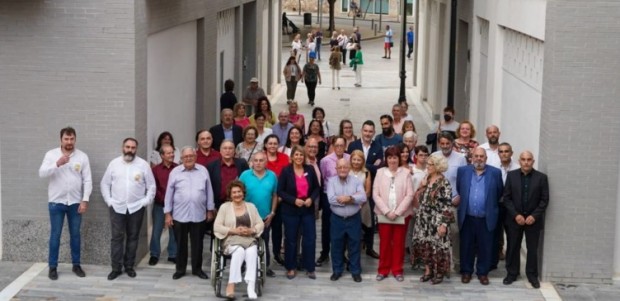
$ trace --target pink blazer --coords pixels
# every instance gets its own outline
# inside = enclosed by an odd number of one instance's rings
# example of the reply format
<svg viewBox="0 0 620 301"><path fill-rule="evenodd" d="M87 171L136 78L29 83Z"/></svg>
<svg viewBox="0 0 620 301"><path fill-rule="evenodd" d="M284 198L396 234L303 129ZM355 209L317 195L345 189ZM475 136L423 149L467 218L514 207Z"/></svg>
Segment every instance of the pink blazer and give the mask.
<svg viewBox="0 0 620 301"><path fill-rule="evenodd" d="M398 216L409 216L413 214L413 205L412 203L414 194L410 172L406 169L399 167L395 176L395 185L397 205L395 212ZM378 215L385 215L390 212L389 203L389 194L391 181L391 177L386 174L389 168L385 167L377 171L373 186L373 197L375 204L374 212Z"/></svg>

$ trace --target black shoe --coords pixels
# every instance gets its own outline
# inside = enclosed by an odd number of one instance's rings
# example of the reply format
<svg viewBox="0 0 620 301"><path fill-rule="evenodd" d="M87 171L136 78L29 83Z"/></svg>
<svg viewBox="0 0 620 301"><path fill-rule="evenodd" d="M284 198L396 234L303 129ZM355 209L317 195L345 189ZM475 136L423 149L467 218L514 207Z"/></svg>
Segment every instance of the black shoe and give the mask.
<svg viewBox="0 0 620 301"><path fill-rule="evenodd" d="M184 276L185 274L185 272L175 272L172 277L173 280L177 280Z"/></svg>
<svg viewBox="0 0 620 301"><path fill-rule="evenodd" d="M274 260L277 264L282 266L283 264L284 266L284 261L280 255L276 255L275 257L274 255Z"/></svg>
<svg viewBox="0 0 620 301"><path fill-rule="evenodd" d="M207 279L209 278L207 274L203 271L199 271L197 272L193 272L192 274L200 278L201 279Z"/></svg>
<svg viewBox="0 0 620 301"><path fill-rule="evenodd" d="M516 278L515 277L507 276L503 279L503 284L506 285L511 285L515 280L516 282Z"/></svg>
<svg viewBox="0 0 620 301"><path fill-rule="evenodd" d="M536 279L530 279L529 281L533 288L538 289L540 288L540 282Z"/></svg>
<svg viewBox="0 0 620 301"><path fill-rule="evenodd" d="M152 256L151 256L148 262L148 265L153 266L157 264L158 262L158 257Z"/></svg>
<svg viewBox="0 0 620 301"><path fill-rule="evenodd" d="M48 275L49 279L53 280L57 280L58 278L57 268L49 268L49 270Z"/></svg>
<svg viewBox="0 0 620 301"><path fill-rule="evenodd" d="M129 277L134 278L135 278L137 274L136 273L134 269L132 268L125 268L125 271Z"/></svg>
<svg viewBox="0 0 620 301"><path fill-rule="evenodd" d="M275 278L276 276L275 272L273 270L269 269L267 269L266 274L268 277Z"/></svg>
<svg viewBox="0 0 620 301"><path fill-rule="evenodd" d="M176 258L174 257L170 257L166 260L168 260L168 262L172 262L172 263L176 264Z"/></svg>
<svg viewBox="0 0 620 301"><path fill-rule="evenodd" d="M114 270L110 272L107 278L109 280L113 280L115 279L123 273L120 271L114 271Z"/></svg>
<svg viewBox="0 0 620 301"><path fill-rule="evenodd" d="M361 275L353 275L353 280L356 282L362 282L362 278Z"/></svg>
<svg viewBox="0 0 620 301"><path fill-rule="evenodd" d="M82 278L86 276L85 272L83 270L80 265L74 265L72 269L73 273L75 273L77 276Z"/></svg>
<svg viewBox="0 0 620 301"><path fill-rule="evenodd" d="M329 260L329 257L327 256L320 256L317 260L315 264L317 266L323 266L321 265Z"/></svg>
<svg viewBox="0 0 620 301"><path fill-rule="evenodd" d="M373 258L378 259L379 259L379 254L375 251L371 249L367 251L366 250L366 255L367 255Z"/></svg>
<svg viewBox="0 0 620 301"><path fill-rule="evenodd" d="M342 275L340 274L334 273L330 276L330 280L333 281L337 281Z"/></svg>

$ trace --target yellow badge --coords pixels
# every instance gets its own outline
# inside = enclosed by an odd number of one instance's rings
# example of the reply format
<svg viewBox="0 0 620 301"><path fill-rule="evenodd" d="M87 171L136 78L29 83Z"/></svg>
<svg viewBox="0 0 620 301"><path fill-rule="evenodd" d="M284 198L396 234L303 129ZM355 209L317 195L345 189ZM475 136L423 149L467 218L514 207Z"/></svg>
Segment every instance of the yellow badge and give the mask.
<svg viewBox="0 0 620 301"><path fill-rule="evenodd" d="M141 178L141 174L137 173L134 177L134 178L136 182L140 182Z"/></svg>
<svg viewBox="0 0 620 301"><path fill-rule="evenodd" d="M80 172L81 168L81 167L80 163L75 163L74 168L74 169L76 172Z"/></svg>

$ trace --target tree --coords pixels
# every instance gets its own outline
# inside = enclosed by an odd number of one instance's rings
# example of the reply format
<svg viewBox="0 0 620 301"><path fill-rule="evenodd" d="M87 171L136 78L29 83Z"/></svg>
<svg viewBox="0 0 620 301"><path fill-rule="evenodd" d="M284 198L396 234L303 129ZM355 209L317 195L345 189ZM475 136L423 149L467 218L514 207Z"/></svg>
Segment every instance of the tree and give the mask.
<svg viewBox="0 0 620 301"><path fill-rule="evenodd" d="M335 11L335 4L336 0L327 0L329 5L329 27L328 31L330 34L331 37L331 31L332 33L335 29L335 17L334 19Z"/></svg>

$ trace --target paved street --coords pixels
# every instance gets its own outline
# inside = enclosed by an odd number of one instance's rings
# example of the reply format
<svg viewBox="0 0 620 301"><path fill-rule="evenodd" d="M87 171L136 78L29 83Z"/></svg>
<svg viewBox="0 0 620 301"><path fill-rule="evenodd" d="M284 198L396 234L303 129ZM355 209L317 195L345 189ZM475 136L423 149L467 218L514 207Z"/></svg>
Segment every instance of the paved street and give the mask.
<svg viewBox="0 0 620 301"><path fill-rule="evenodd" d="M419 282L421 271L414 271L406 264L405 282L400 283L391 277L381 282L374 281L377 261L362 254L363 264L363 283L353 283L349 274L335 282L329 281L331 270L329 263L317 269L317 280L309 280L301 271L294 280L286 280L283 267L274 266L277 278L268 278L264 291L263 300L395 300L560 300L550 284L543 282L543 290L532 289L526 281L520 280L509 286L501 285L504 270L491 272L491 285L484 287L475 281L467 285L461 284L459 275L453 274L452 278L437 286ZM146 262L149 258L144 258L137 268L138 278L132 279L123 275L113 282L105 279L110 270L108 266L84 265L87 278L78 278L72 274L70 264L60 264L58 281L50 281L47 277L46 263L30 264L18 264L12 267L12 277L17 277L20 269L31 269L25 275L12 285L13 288L23 286L11 300L201 300L214 298L214 291L207 282L191 275L178 280L172 280L173 266L164 261L152 268ZM331 74L327 65L327 51L323 52L324 59L319 64L322 70L323 82L317 90L316 106L321 106L326 110L328 119L335 124L342 118L351 118L357 131L364 120L371 119L377 122L379 114L388 113L398 97L398 54L395 46L392 60L382 59L382 39L363 42L365 65L363 88L354 88L354 73L346 67L342 71L341 91L331 89ZM414 117L419 132L423 138L429 129L428 118L420 111L420 104L412 103L409 110ZM310 119L311 108L307 103L305 87L300 84L296 98L300 103L301 111ZM272 97L275 111L285 108L285 88ZM210 253L205 252L204 270L209 271ZM242 295L246 287L240 284L237 288L237 295ZM11 297L6 290L0 293L0 299ZM3 274L8 263L1 263Z"/></svg>

